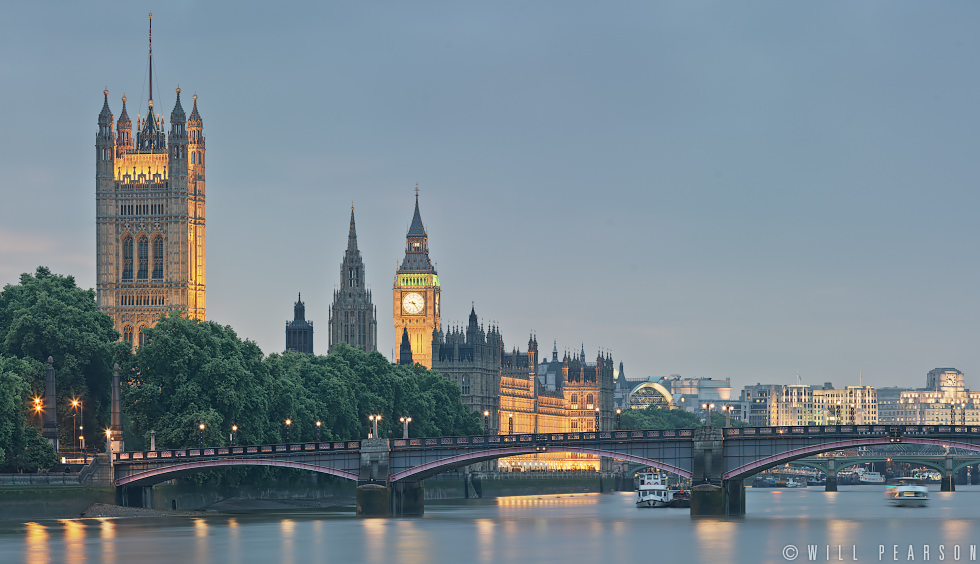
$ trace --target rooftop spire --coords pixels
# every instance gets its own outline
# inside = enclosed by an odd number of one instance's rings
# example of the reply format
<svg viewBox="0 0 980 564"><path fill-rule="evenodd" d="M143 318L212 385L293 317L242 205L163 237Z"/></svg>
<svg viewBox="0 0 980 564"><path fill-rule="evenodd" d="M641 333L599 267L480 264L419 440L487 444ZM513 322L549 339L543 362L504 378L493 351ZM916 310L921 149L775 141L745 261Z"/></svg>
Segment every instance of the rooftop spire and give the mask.
<svg viewBox="0 0 980 564"><path fill-rule="evenodd" d="M352 202L351 211L350 224L349 228L348 245L348 251L350 252L357 251L357 246L355 224L354 211L354 207Z"/></svg>
<svg viewBox="0 0 980 564"><path fill-rule="evenodd" d="M149 16L149 106L152 108L153 104L152 71L152 14L150 11Z"/></svg>

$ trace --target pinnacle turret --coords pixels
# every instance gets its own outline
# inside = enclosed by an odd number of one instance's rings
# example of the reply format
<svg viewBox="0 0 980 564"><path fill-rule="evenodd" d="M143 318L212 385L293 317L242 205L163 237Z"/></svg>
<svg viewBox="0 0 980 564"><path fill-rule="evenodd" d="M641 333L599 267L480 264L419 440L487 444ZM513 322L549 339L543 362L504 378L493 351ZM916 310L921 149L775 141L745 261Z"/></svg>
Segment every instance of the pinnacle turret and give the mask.
<svg viewBox="0 0 980 564"><path fill-rule="evenodd" d="M352 204L351 211L350 222L348 240L348 244L347 253L357 252L357 243L355 225L354 209Z"/></svg>
<svg viewBox="0 0 980 564"><path fill-rule="evenodd" d="M109 107L108 102L108 92L107 88L104 92L104 104L99 116L98 122L100 126L103 125L107 125L111 128L113 119L113 115Z"/></svg>

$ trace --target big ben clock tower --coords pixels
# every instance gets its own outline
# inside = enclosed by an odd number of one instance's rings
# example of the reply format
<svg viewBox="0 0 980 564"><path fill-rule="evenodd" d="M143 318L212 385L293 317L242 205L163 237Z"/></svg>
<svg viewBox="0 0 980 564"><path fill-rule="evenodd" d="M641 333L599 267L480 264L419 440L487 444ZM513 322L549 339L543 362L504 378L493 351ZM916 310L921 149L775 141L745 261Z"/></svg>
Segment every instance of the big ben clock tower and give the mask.
<svg viewBox="0 0 980 564"><path fill-rule="evenodd" d="M428 368L432 367L432 331L440 325L440 286L436 270L428 256L427 237L420 215L418 203L418 193L416 189L416 201L413 219L407 235L405 257L395 276L393 291L393 314L396 342L400 342L404 331L407 331L414 361Z"/></svg>

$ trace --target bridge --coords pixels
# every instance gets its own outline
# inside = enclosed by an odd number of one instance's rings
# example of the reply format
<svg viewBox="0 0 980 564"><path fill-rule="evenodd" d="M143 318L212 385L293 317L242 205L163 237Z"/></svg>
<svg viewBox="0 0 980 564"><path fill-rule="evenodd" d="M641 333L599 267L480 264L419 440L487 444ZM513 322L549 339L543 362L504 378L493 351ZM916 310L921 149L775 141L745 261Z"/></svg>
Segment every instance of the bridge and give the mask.
<svg viewBox="0 0 980 564"><path fill-rule="evenodd" d="M944 477L951 477L941 481L941 491L955 491L955 482L950 478L969 466L980 466L980 453L964 454L950 452L933 454L925 452L883 452L879 453L848 455L835 455L831 453L825 453L816 456L798 459L790 463L791 465L812 468L823 473L828 477L825 486L826 491L837 491L838 473L850 467L868 463L905 463L934 470Z"/></svg>
<svg viewBox="0 0 980 564"><path fill-rule="evenodd" d="M268 466L292 468L333 475L358 482L358 515L412 515L424 512L422 480L441 472L487 460L548 451L589 454L620 459L664 470L693 479L692 515L740 515L745 513L744 480L758 472L820 453L865 446L902 443L936 445L980 451L980 426L923 426L854 425L789 427L733 428L704 427L693 429L502 435L389 439L252 446L238 446L114 453L112 457L115 484L125 504L144 505L151 499L153 484L195 472L238 466ZM952 483L952 467L947 464L942 481Z"/></svg>

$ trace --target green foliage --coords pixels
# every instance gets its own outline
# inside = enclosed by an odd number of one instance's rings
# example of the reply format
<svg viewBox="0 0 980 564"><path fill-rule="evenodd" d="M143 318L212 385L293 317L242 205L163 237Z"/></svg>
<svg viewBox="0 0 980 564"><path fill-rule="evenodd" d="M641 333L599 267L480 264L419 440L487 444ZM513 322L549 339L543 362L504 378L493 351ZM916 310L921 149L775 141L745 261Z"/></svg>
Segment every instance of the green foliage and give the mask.
<svg viewBox="0 0 980 564"><path fill-rule="evenodd" d="M73 277L53 274L45 267L39 267L33 275L23 274L18 285L6 285L0 293L0 354L17 357L26 362L17 370L34 393L41 395L44 389L44 370L48 356L53 357L56 372L58 420L65 436L61 439L71 444L72 426L63 423L71 418L71 397L79 397L83 401L86 430L106 426L111 394L111 368L115 359L124 358L130 353L127 344L117 342L119 335L113 328L111 318L98 311L94 291L77 288Z"/></svg>
<svg viewBox="0 0 980 564"><path fill-rule="evenodd" d="M147 342L137 350L124 372L123 410L131 416L134 434L148 444L149 430L156 431L157 448L195 447L200 443L199 424L205 424L204 441L209 445L228 445L232 425L238 425L238 444L265 444L285 442L287 433L286 419L290 419L289 438L293 443L316 440L316 421L321 421L321 441L365 438L370 426L368 415L381 414L380 436L401 436L400 416L412 416L411 436L480 433L479 418L461 403L459 388L444 377L417 365L412 367L394 366L378 353L368 353L340 344L329 357L285 352L264 358L255 343L240 340L232 329L210 322L198 322L173 313L146 332Z"/></svg>
<svg viewBox="0 0 980 564"><path fill-rule="evenodd" d="M25 432L25 443L24 447L13 460L15 466L27 472L34 472L44 469L49 469L57 464L57 457L54 448L47 440L40 436L36 428L30 427Z"/></svg>
<svg viewBox="0 0 980 564"><path fill-rule="evenodd" d="M27 421L25 408L31 395L29 385L22 375L29 372L29 363L16 358L0 355L0 467L7 471L13 471L17 469L13 465L18 454L24 449L26 442L25 432Z"/></svg>
<svg viewBox="0 0 980 564"><path fill-rule="evenodd" d="M632 409L624 410L621 417L621 429L627 430L666 429L693 428L703 426L702 422L698 416L692 413L679 409L671 410L650 406L644 409Z"/></svg>

